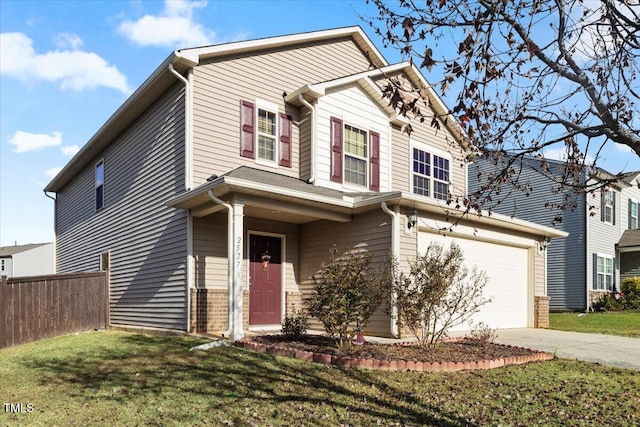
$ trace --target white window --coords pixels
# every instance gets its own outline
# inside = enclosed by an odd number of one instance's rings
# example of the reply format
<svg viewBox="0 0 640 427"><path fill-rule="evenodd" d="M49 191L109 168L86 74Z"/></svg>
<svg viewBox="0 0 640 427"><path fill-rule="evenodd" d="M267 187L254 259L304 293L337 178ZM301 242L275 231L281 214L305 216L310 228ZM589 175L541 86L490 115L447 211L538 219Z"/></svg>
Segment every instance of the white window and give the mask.
<svg viewBox="0 0 640 427"><path fill-rule="evenodd" d="M412 154L413 186L413 192L420 195L437 198L443 200L447 200L449 196L450 160L442 155L438 155L417 147L413 147Z"/></svg>
<svg viewBox="0 0 640 427"><path fill-rule="evenodd" d="M276 162L277 156L277 110L273 111L259 107L257 109L257 158L271 162Z"/></svg>
<svg viewBox="0 0 640 427"><path fill-rule="evenodd" d="M104 205L104 161L100 161L95 167L95 202L96 210L101 209Z"/></svg>
<svg viewBox="0 0 640 427"><path fill-rule="evenodd" d="M368 143L367 132L350 125L344 124L344 180L349 183L365 187L367 186L368 166Z"/></svg>
<svg viewBox="0 0 640 427"><path fill-rule="evenodd" d="M612 257L597 255L596 258L597 265L596 266L597 275L593 286L594 290L609 291L613 291L613 259Z"/></svg>
<svg viewBox="0 0 640 427"><path fill-rule="evenodd" d="M639 228L638 225L638 202L631 200L629 200L629 229L635 229Z"/></svg>
<svg viewBox="0 0 640 427"><path fill-rule="evenodd" d="M610 224L614 224L614 218L615 198L615 194L613 190L608 190L603 194L601 220L606 223Z"/></svg>

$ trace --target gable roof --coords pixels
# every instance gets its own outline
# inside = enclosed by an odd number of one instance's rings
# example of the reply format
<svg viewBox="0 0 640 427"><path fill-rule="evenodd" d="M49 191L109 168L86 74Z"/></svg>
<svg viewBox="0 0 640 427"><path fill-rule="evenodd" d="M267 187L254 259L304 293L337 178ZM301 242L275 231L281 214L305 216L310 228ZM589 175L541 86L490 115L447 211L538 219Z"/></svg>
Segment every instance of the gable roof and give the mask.
<svg viewBox="0 0 640 427"><path fill-rule="evenodd" d="M619 248L623 248L640 247L640 229L631 229L625 231L622 235L617 245Z"/></svg>
<svg viewBox="0 0 640 427"><path fill-rule="evenodd" d="M404 73L410 80L413 86L426 88L429 99L429 104L438 116L446 116L449 110L440 97L412 62L402 62L331 80L303 86L285 97L285 102L299 106L303 105L299 100L299 95L304 95L307 101L315 100L325 95L326 90L344 85L355 83L359 84L389 115L392 122L399 125L408 123L408 118L399 115L395 109L389 105L388 101L383 98L382 91L372 79L400 73ZM446 121L446 125L459 142L464 141L466 134L456 119Z"/></svg>
<svg viewBox="0 0 640 427"><path fill-rule="evenodd" d="M257 52L269 49L282 48L302 44L349 38L355 42L375 67L386 67L387 62L359 25L341 28L303 33L201 47L185 49L174 51L116 111L52 180L45 188L45 192L56 192L60 190L89 164L116 138L171 87L179 81L169 68L172 68L184 75L188 70L211 58L240 53Z"/></svg>
<svg viewBox="0 0 640 427"><path fill-rule="evenodd" d="M46 242L48 243L29 244L0 247L0 257L7 257L43 246L48 245L53 243L49 242Z"/></svg>

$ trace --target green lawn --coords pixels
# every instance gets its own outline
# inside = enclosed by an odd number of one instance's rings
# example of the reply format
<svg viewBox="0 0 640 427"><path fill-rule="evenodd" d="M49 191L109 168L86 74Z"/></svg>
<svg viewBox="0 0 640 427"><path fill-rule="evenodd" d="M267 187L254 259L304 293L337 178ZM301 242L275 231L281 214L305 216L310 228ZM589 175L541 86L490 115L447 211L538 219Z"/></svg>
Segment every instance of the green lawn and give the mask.
<svg viewBox="0 0 640 427"><path fill-rule="evenodd" d="M627 311L623 312L612 312L590 313L586 315L579 316L578 313L550 313L550 329L590 333L598 333L640 338L640 312L636 311Z"/></svg>
<svg viewBox="0 0 640 427"><path fill-rule="evenodd" d="M560 360L484 371L428 374L352 370L251 352L233 347L221 347L205 351L189 352L189 347L202 342L190 337L157 337L116 331L84 333L45 340L0 351L0 399L5 403L32 404L33 412L0 414L0 425L50 426L57 425L175 425L300 426L443 425L637 425L640 421L637 409L640 398L640 375L636 372L574 361Z"/></svg>

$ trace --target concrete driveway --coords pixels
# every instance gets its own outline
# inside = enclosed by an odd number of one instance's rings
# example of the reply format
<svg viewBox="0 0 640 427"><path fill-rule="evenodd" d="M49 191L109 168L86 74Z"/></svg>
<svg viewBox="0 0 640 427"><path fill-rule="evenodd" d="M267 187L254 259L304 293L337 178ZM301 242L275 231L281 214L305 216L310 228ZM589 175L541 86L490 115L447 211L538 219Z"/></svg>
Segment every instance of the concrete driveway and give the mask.
<svg viewBox="0 0 640 427"><path fill-rule="evenodd" d="M631 369L640 371L640 338L630 338L607 335L559 331L546 329L527 329L501 329L497 331L498 337L495 341L499 343L523 347L554 353L557 358L574 359L590 362L594 362L610 366Z"/></svg>

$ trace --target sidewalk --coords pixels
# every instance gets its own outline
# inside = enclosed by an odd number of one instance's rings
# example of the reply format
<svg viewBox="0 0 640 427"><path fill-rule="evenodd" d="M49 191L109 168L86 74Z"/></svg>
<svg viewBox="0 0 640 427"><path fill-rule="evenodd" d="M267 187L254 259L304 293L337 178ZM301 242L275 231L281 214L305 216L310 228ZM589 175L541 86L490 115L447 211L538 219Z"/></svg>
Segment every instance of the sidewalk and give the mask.
<svg viewBox="0 0 640 427"><path fill-rule="evenodd" d="M607 335L560 331L554 330L525 328L527 329L509 329L497 330L497 343L530 348L536 350L551 352L558 358L575 359L610 366L631 369L640 371L640 338L631 338Z"/></svg>

